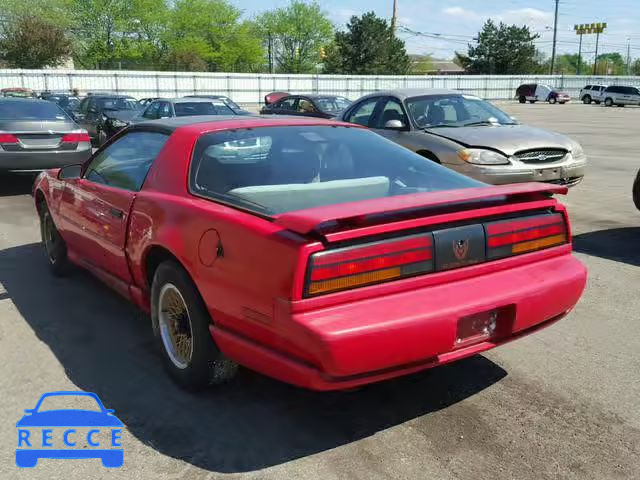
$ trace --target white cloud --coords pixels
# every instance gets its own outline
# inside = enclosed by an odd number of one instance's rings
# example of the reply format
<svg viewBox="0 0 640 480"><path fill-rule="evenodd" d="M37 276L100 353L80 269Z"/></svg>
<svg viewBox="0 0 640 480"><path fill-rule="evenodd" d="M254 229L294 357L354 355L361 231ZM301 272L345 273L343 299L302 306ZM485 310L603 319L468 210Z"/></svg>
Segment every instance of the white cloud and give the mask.
<svg viewBox="0 0 640 480"><path fill-rule="evenodd" d="M448 7L443 9L442 12L443 13L450 16L466 19L477 19L481 17L478 14L470 10L465 9L459 6L455 6L453 7Z"/></svg>
<svg viewBox="0 0 640 480"><path fill-rule="evenodd" d="M553 26L553 13L550 11L544 11L532 8L524 8L522 9L505 11L494 16L494 18L508 24L525 25L529 26L532 30L536 30L543 29L547 26Z"/></svg>

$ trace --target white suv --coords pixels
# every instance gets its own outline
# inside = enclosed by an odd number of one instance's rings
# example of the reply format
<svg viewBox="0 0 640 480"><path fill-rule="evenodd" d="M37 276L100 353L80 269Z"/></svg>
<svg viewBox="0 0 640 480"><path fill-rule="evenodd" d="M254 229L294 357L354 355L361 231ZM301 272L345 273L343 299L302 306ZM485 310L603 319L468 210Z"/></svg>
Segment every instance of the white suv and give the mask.
<svg viewBox="0 0 640 480"><path fill-rule="evenodd" d="M625 86L608 86L603 92L601 97L607 107L615 105L619 106L630 105L640 105L640 92L637 87Z"/></svg>
<svg viewBox="0 0 640 480"><path fill-rule="evenodd" d="M587 85L580 91L579 98L584 104L590 104L593 102L600 105L602 98L602 92L608 87L605 85Z"/></svg>

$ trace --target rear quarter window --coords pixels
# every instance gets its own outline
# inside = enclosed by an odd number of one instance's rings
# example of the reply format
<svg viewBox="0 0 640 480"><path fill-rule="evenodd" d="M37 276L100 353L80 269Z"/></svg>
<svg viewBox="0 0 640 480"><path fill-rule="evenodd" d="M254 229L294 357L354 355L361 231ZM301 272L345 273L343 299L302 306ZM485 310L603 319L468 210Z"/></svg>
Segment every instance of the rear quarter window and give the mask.
<svg viewBox="0 0 640 480"><path fill-rule="evenodd" d="M365 129L333 126L280 126L237 130L203 135L196 144L190 166L189 189L194 194L267 215L321 206L423 192L475 187L483 184L445 168Z"/></svg>

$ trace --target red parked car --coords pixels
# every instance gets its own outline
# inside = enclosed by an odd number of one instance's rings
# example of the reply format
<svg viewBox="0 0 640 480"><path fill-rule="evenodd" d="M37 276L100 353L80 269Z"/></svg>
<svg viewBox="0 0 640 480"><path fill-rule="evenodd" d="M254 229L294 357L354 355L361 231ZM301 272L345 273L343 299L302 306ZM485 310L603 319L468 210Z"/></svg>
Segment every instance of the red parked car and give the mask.
<svg viewBox="0 0 640 480"><path fill-rule="evenodd" d="M199 387L229 379L239 364L292 384L319 390L340 389L399 376L467 357L543 328L565 316L575 306L585 286L586 269L572 254L570 227L565 208L551 196L567 192L564 186L538 183L490 187L436 164L357 125L307 118L221 118L192 117L160 120L131 126L114 137L85 164L46 171L35 181L34 198L41 220L43 241L53 273L64 275L72 264L83 266L149 313L169 373L184 387Z"/></svg>

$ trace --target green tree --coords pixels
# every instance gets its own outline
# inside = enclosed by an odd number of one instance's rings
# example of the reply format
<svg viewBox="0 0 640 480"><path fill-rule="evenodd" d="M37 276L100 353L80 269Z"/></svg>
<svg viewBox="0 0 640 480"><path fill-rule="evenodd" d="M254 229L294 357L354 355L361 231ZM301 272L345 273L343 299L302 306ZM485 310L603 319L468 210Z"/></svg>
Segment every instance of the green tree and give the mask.
<svg viewBox="0 0 640 480"><path fill-rule="evenodd" d="M572 75L576 75L578 70L578 54L561 54L556 57L554 69L554 74ZM580 73L584 75L592 73L592 65L585 61L584 55L580 60ZM550 68L550 59L546 59L544 62L540 62L541 67L540 69L540 73L548 73Z"/></svg>
<svg viewBox="0 0 640 480"><path fill-rule="evenodd" d="M476 45L469 44L467 55L456 52L457 61L470 73L479 74L521 74L536 73L540 65L536 61L537 52L534 42L540 35L531 32L528 26L519 27L515 25L509 26L501 22L497 25L491 20L487 20L478 36Z"/></svg>
<svg viewBox="0 0 640 480"><path fill-rule="evenodd" d="M322 61L322 50L330 44L333 33L333 26L316 1L308 3L298 0L292 0L288 6L265 12L256 19L256 23L266 43L270 43L272 47L272 53L278 72L297 73L308 73L317 71L318 66Z"/></svg>
<svg viewBox="0 0 640 480"><path fill-rule="evenodd" d="M630 66L630 74L633 75L640 75L640 59L637 59L633 61Z"/></svg>
<svg viewBox="0 0 640 480"><path fill-rule="evenodd" d="M622 75L626 74L626 61L622 54L615 52L610 53L599 54L597 58L596 75Z"/></svg>
<svg viewBox="0 0 640 480"><path fill-rule="evenodd" d="M169 63L180 58L189 58L198 65L206 64L208 70L219 71L255 71L260 69L264 62L264 53L260 36L251 22L240 22L241 11L225 0L177 0L172 11L166 38L169 49Z"/></svg>
<svg viewBox="0 0 640 480"><path fill-rule="evenodd" d="M63 29L36 16L25 16L12 19L4 28L3 34L0 40L0 55L8 67L19 68L36 69L57 66L69 58L71 51L71 41L66 37Z"/></svg>
<svg viewBox="0 0 640 480"><path fill-rule="evenodd" d="M325 72L330 73L357 74L406 74L411 66L411 61L405 50L405 45L403 41L395 37L387 21L378 17L372 12L367 12L360 17L352 16L345 32L336 32L334 44L327 54L327 58L325 62Z"/></svg>

